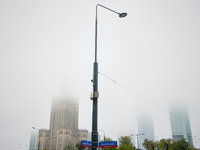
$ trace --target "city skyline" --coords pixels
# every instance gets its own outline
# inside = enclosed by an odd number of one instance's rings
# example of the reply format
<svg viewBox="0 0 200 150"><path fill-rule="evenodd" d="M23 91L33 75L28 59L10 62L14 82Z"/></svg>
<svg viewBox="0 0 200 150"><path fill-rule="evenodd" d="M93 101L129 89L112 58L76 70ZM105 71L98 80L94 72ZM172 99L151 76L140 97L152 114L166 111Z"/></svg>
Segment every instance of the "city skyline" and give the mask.
<svg viewBox="0 0 200 150"><path fill-rule="evenodd" d="M98 54L99 74L98 128L105 131L107 137L117 140L119 136L129 136L138 132L137 121L137 112L146 109L152 111L154 126L155 140L172 137L168 105L169 101L185 101L188 109L194 146L200 149L200 122L198 114L200 114L200 92L200 58L200 27L199 10L200 2L196 0L178 1L169 0L165 1L156 0L148 1L127 0L121 1L107 0L81 1L41 1L37 0L33 1L20 0L16 1L1 0L0 5L0 73L0 97L1 101L0 110L1 127L0 146L4 150L15 149L28 149L32 127L48 129L50 121L51 99L55 97L65 94L79 99L79 128L91 131L92 125L92 102L89 97L92 90L93 67L95 48L95 12L97 3L117 11L128 13L127 17L120 19L117 15L98 7Z"/></svg>

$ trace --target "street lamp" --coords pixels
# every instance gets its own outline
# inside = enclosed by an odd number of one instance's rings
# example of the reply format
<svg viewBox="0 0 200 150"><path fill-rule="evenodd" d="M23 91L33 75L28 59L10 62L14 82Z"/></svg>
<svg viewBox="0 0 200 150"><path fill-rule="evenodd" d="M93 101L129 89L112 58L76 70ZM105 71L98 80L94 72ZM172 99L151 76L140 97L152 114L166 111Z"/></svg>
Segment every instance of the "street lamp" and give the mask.
<svg viewBox="0 0 200 150"><path fill-rule="evenodd" d="M98 110L98 103L97 101L99 96L98 87L98 71L97 54L97 7L100 6L115 13L119 15L120 18L123 18L127 16L127 13L119 13L104 6L99 4L97 4L96 7L96 11L95 28L95 61L93 65L93 81L92 79L93 85L93 94L92 92L91 98L93 101L93 105L92 122L92 150L97 150L98 146L98 133L97 122L98 118L96 117L98 117L97 112L98 114L97 108Z"/></svg>
<svg viewBox="0 0 200 150"><path fill-rule="evenodd" d="M137 136L137 140L138 150L139 148L139 138L138 140L139 135L145 135L143 132L142 134L131 134L131 136L135 136L136 135Z"/></svg>
<svg viewBox="0 0 200 150"><path fill-rule="evenodd" d="M104 130L100 130L98 131L102 131L104 135L104 143L105 141L105 131ZM105 150L105 146L104 149Z"/></svg>

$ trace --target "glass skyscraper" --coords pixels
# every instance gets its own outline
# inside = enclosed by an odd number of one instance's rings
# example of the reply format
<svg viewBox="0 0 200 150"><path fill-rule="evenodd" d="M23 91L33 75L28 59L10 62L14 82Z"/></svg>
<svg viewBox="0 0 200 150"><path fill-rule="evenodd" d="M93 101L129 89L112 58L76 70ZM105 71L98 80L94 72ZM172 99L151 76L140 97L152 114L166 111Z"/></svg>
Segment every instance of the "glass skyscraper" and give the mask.
<svg viewBox="0 0 200 150"><path fill-rule="evenodd" d="M139 148L143 150L144 149L146 149L143 146L144 140L146 139L154 141L155 140L154 133L154 129L152 116L146 113L140 113L137 118L138 126L138 132L139 130L138 139L140 141L136 141L139 143Z"/></svg>
<svg viewBox="0 0 200 150"><path fill-rule="evenodd" d="M171 127L172 135L172 139L175 141L183 139L187 139L185 140L191 145L189 146L193 146L193 142L191 130L189 117L188 112L185 106L182 103L178 105L171 104L169 107L170 112L170 116Z"/></svg>
<svg viewBox="0 0 200 150"><path fill-rule="evenodd" d="M29 147L29 150L37 150L38 149L37 146L37 142L38 130L32 130L31 135Z"/></svg>

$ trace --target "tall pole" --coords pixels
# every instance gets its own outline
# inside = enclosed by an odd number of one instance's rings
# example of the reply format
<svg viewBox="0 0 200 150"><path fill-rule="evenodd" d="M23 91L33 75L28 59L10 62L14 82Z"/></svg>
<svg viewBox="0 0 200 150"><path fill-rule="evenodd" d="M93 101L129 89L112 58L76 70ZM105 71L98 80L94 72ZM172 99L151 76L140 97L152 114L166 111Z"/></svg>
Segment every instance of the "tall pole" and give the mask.
<svg viewBox="0 0 200 150"><path fill-rule="evenodd" d="M93 105L92 122L92 150L96 150L98 147L98 130L97 126L98 114L97 115L98 111L98 102L97 104L98 96L98 71L97 54L97 6L99 5L96 5L96 9L95 26L95 61L93 65L93 97L92 95L93 99Z"/></svg>
<svg viewBox="0 0 200 150"><path fill-rule="evenodd" d="M103 131L104 139L104 143L105 141L105 131L104 130L100 130L98 131ZM105 146L104 149L105 150Z"/></svg>
<svg viewBox="0 0 200 150"><path fill-rule="evenodd" d="M104 143L105 141L105 131L104 133ZM105 146L104 149L105 150Z"/></svg>
<svg viewBox="0 0 200 150"><path fill-rule="evenodd" d="M143 133L141 134L131 134L131 136L132 136L136 135L137 137L137 142L138 148L139 150L139 135L146 135Z"/></svg>
<svg viewBox="0 0 200 150"><path fill-rule="evenodd" d="M138 148L139 150L139 144L138 133L137 136Z"/></svg>
<svg viewBox="0 0 200 150"><path fill-rule="evenodd" d="M128 14L124 13L119 13L104 6L99 4L97 4L96 7L95 25L95 62L93 64L93 78L92 83L93 81L93 91L92 96L93 104L92 121L92 150L97 150L98 146L98 126L97 128L98 120L98 99L99 95L98 88L98 71L97 54L97 7L100 6L108 10L118 14L120 18L122 18L126 16Z"/></svg>

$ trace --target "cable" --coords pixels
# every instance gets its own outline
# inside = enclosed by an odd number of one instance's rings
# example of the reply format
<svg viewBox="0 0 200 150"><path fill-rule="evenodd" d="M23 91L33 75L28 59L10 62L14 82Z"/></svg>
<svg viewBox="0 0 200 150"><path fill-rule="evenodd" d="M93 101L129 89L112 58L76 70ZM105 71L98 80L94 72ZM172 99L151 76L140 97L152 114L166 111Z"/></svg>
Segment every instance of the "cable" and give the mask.
<svg viewBox="0 0 200 150"><path fill-rule="evenodd" d="M199 130L200 130L200 128L197 127L191 124L189 123L191 122L186 121L183 119L179 117L174 114L163 108L157 104L149 100L143 96L137 93L125 86L119 83L107 76L99 72L98 71L99 74L112 81L122 87L133 93L139 97L143 99L156 106L168 113L178 118L187 123L191 125Z"/></svg>

